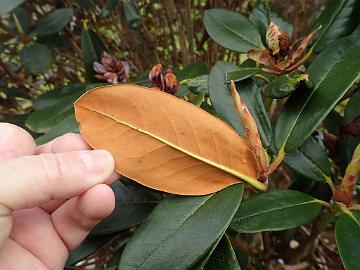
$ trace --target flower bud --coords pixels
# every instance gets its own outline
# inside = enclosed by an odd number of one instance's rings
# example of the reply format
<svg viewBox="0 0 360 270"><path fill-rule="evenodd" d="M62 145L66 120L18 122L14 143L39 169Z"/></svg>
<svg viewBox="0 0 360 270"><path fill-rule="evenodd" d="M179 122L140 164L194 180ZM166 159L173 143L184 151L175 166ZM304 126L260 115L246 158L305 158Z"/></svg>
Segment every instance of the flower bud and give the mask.
<svg viewBox="0 0 360 270"><path fill-rule="evenodd" d="M279 28L275 23L271 22L268 28L266 35L266 42L268 46L268 48L272 51L272 55L275 55L279 53L280 49L279 38L281 34L281 32Z"/></svg>
<svg viewBox="0 0 360 270"><path fill-rule="evenodd" d="M279 38L280 56L285 57L289 55L290 47L291 43L289 35L287 32L283 32L279 37Z"/></svg>
<svg viewBox="0 0 360 270"><path fill-rule="evenodd" d="M117 59L113 56L104 51L102 54L101 63L97 62L93 62L93 68L96 73L95 77L101 80L103 80L113 84L126 81L129 75L129 66L127 62L123 61Z"/></svg>
<svg viewBox="0 0 360 270"><path fill-rule="evenodd" d="M149 79L153 84L157 86L161 89L163 90L164 88L164 78L162 74L162 65L160 64L158 64L154 66L149 73Z"/></svg>
<svg viewBox="0 0 360 270"><path fill-rule="evenodd" d="M177 79L176 76L171 69L168 69L167 72L164 77L164 91L171 94L175 94L177 92L179 84Z"/></svg>

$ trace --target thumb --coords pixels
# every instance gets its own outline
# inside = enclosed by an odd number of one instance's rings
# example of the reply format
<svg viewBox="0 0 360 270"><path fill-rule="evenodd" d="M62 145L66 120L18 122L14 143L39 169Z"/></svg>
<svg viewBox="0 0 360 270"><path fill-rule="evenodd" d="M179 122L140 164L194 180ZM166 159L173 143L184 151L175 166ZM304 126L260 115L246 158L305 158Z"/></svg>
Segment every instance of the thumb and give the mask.
<svg viewBox="0 0 360 270"><path fill-rule="evenodd" d="M114 160L109 152L102 150L96 150L92 151L84 151L50 154L44 154L33 156L26 156L8 160L0 163L0 248L7 239L11 229L12 223L12 211L27 208L35 207L54 199L66 199L80 195L90 188L98 184L106 182L109 178L114 170Z"/></svg>

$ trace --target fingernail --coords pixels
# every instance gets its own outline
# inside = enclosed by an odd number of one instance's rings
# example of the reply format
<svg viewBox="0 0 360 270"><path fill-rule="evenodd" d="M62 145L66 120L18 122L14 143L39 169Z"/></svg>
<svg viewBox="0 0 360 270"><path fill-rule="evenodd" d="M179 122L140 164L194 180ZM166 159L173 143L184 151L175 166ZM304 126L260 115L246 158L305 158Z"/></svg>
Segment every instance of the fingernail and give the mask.
<svg viewBox="0 0 360 270"><path fill-rule="evenodd" d="M112 156L108 151L102 150L95 150L91 151L83 151L79 152L79 156L86 168L88 174L94 176L102 176L106 177L106 176L111 174L114 169L114 160Z"/></svg>

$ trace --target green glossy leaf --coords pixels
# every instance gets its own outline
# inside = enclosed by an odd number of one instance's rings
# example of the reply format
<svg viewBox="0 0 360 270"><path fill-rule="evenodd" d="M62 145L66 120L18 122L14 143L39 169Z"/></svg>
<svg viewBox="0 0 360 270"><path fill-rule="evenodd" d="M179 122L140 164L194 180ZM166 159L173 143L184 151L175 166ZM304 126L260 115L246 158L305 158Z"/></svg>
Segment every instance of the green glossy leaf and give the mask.
<svg viewBox="0 0 360 270"><path fill-rule="evenodd" d="M302 91L305 87L310 88L312 84L308 80L307 75L299 72L294 72L290 74L281 75L276 77L269 83L264 92L265 96L270 97L274 99L278 99L283 98L288 96L297 90Z"/></svg>
<svg viewBox="0 0 360 270"><path fill-rule="evenodd" d="M233 64L224 62L218 62L213 67L210 73L209 82L209 92L211 101L215 111L225 119L241 134L244 134L236 111L234 105L230 90L225 81L225 74L241 69L239 67ZM272 135L272 130L261 96L260 91L254 82L250 79L236 83L236 87L242 99L243 98L257 124L261 139L264 147L267 148L271 145Z"/></svg>
<svg viewBox="0 0 360 270"><path fill-rule="evenodd" d="M199 107L200 107L203 101L204 101L204 96L205 98L204 92L202 92L199 94L194 98L190 101L193 104Z"/></svg>
<svg viewBox="0 0 360 270"><path fill-rule="evenodd" d="M81 84L77 84L66 87L63 89L54 90L44 94L44 95L39 97L35 102L36 106L34 107L39 109L32 113L26 121L26 126L32 130L41 133L47 132L53 128L57 125L66 117L74 114L73 103L86 91L99 85L100 84L91 84L87 85Z"/></svg>
<svg viewBox="0 0 360 270"><path fill-rule="evenodd" d="M296 148L304 142L324 119L331 110L357 79L360 73L360 34L354 34L337 41L333 45L320 53L311 64L307 71L313 84L313 89L307 89L307 91L298 91L293 94L286 103L277 123L276 128L275 139L276 145L279 149L284 146L286 153Z"/></svg>
<svg viewBox="0 0 360 270"><path fill-rule="evenodd" d="M236 111L234 105L231 93L225 79L226 74L235 70L240 69L235 64L224 62L218 61L212 68L210 72L209 81L209 93L212 105L216 112L222 117L228 121L231 125L239 134L244 135L244 133L241 125Z"/></svg>
<svg viewBox="0 0 360 270"><path fill-rule="evenodd" d="M180 69L176 67L172 68L174 73L176 76L179 82L186 79L190 79L203 75L208 74L208 69L205 63L196 63L185 66L183 69Z"/></svg>
<svg viewBox="0 0 360 270"><path fill-rule="evenodd" d="M49 14L42 20L40 22L35 29L33 33L39 36L42 36L55 33L60 31L71 21L73 14L73 10L70 8L61 8L63 9L58 9L54 11Z"/></svg>
<svg viewBox="0 0 360 270"><path fill-rule="evenodd" d="M161 202L140 227L133 236L127 245L124 251L118 268L122 270L149 269L171 269L175 270L190 269L205 255L224 233L240 204L243 191L243 184L237 184L228 187L214 194L205 196L191 197L178 196L169 198Z"/></svg>
<svg viewBox="0 0 360 270"><path fill-rule="evenodd" d="M186 80L185 86L192 92L196 94L204 93L205 97L209 95L208 85L209 75L205 74L206 75L201 75L191 79Z"/></svg>
<svg viewBox="0 0 360 270"><path fill-rule="evenodd" d="M238 261L237 261L235 253L227 236L225 235L224 235L219 243L216 247L206 264L203 269L206 270L240 270L240 267Z"/></svg>
<svg viewBox="0 0 360 270"><path fill-rule="evenodd" d="M111 187L115 195L115 200L116 204L114 210L110 216L106 218L97 225L92 232L92 234L106 234L121 231L127 229L144 221L154 208L161 200L160 193L157 193L148 189L142 188L132 189L126 186L121 182L117 180Z"/></svg>
<svg viewBox="0 0 360 270"><path fill-rule="evenodd" d="M337 245L343 264L347 270L358 270L360 263L360 212L351 212L349 213L343 213L339 218L336 224L336 241Z"/></svg>
<svg viewBox="0 0 360 270"><path fill-rule="evenodd" d="M101 40L94 31L85 28L82 33L81 40L81 46L84 65L87 77L91 82L95 82L98 81L95 77L96 72L94 71L93 67L93 63L96 61L100 61L101 57L103 51L107 51L105 46Z"/></svg>
<svg viewBox="0 0 360 270"><path fill-rule="evenodd" d="M0 16L5 14L11 11L25 1L23 0L1 0L0 3Z"/></svg>
<svg viewBox="0 0 360 270"><path fill-rule="evenodd" d="M344 126L348 124L358 116L360 115L360 105L359 107L360 101L360 91L356 91L350 99L347 104L345 108L343 122Z"/></svg>
<svg viewBox="0 0 360 270"><path fill-rule="evenodd" d="M75 118L74 114L70 114L70 115L61 120L60 122L51 129L45 134L37 138L36 141L37 144L44 144L64 134L69 133L78 133L79 131L79 126Z"/></svg>
<svg viewBox="0 0 360 270"><path fill-rule="evenodd" d="M48 70L50 67L53 59L52 56L50 49L46 46L38 43L34 43L33 45L26 47L23 48L20 52L20 60L22 64L27 70L33 74L40 74Z"/></svg>
<svg viewBox="0 0 360 270"><path fill-rule="evenodd" d="M204 24L207 31L210 37L216 42L223 47L234 51L241 52L245 52L250 49L257 48L262 48L264 47L261 40L260 34L255 26L249 19L242 15L242 14L222 9L210 9L205 11L204 20Z"/></svg>
<svg viewBox="0 0 360 270"><path fill-rule="evenodd" d="M226 74L226 80L229 84L232 79L235 83L236 82L247 79L256 74L260 72L260 69L258 68L240 68L240 69Z"/></svg>
<svg viewBox="0 0 360 270"><path fill-rule="evenodd" d="M321 25L322 27L319 34L319 40L316 46L316 50L322 50L335 41L340 38L348 35L352 33L360 21L360 0L330 0L328 3L326 8L321 14L318 18L315 23L315 28Z"/></svg>
<svg viewBox="0 0 360 270"><path fill-rule="evenodd" d="M320 201L306 194L292 190L275 190L254 196L243 202L236 214L230 226L233 230L246 233L251 233L263 231L276 231L294 228L312 221L320 212L322 207Z"/></svg>
<svg viewBox="0 0 360 270"><path fill-rule="evenodd" d="M330 180L331 170L331 165L328 157L324 148L312 137L308 138L304 144L297 149L291 152L287 153L284 159L284 162L300 174L310 179L321 182Z"/></svg>
<svg viewBox="0 0 360 270"><path fill-rule="evenodd" d="M204 267L207 262L212 254L219 243L221 241L222 237L215 242L215 243L207 252L196 265L196 266L192 268L195 270L204 270ZM226 234L222 235L225 236L225 235Z"/></svg>
<svg viewBox="0 0 360 270"><path fill-rule="evenodd" d="M327 116L324 120L324 124L328 132L333 134L337 134L341 125L342 120L342 116L336 111L333 109Z"/></svg>

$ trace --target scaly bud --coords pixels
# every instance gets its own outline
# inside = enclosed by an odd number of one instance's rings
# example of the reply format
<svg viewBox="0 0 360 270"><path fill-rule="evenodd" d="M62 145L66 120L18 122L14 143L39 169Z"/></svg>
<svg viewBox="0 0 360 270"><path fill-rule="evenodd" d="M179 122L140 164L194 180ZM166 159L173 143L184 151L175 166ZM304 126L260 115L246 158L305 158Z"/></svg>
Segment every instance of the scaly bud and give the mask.
<svg viewBox="0 0 360 270"><path fill-rule="evenodd" d="M336 201L345 203L346 205L350 205L352 201L352 197L356 182L358 177L360 173L360 145L359 143L354 152L353 157L346 169L345 174L342 181L340 186L337 189L334 195L334 198Z"/></svg>
<svg viewBox="0 0 360 270"><path fill-rule="evenodd" d="M289 54L291 43L289 35L287 32L283 32L279 37L280 56L285 57L289 55Z"/></svg>
<svg viewBox="0 0 360 270"><path fill-rule="evenodd" d="M162 65L160 64L158 64L154 66L149 73L149 77L148 77L151 82L158 87L163 90L164 88L164 78L162 74Z"/></svg>
<svg viewBox="0 0 360 270"><path fill-rule="evenodd" d="M173 73L172 69L168 69L167 72L164 77L164 91L173 95L174 94L177 92L179 84L175 74Z"/></svg>
<svg viewBox="0 0 360 270"><path fill-rule="evenodd" d="M113 56L104 51L102 54L101 63L97 62L93 62L93 68L96 73L95 77L101 80L103 80L114 84L119 82L123 82L127 80L129 73L129 66L127 62L123 61L117 59Z"/></svg>
<svg viewBox="0 0 360 270"><path fill-rule="evenodd" d="M266 172L268 164L267 154L263 148L260 138L256 123L254 119L251 115L246 105L240 96L236 89L234 81L231 81L231 91L233 99L234 104L237 112L240 119L241 124L246 134L246 139L250 149L251 149L255 156L258 162L261 175L261 179L260 180L266 183L267 179L264 176Z"/></svg>
<svg viewBox="0 0 360 270"><path fill-rule="evenodd" d="M162 91L166 92L173 95L177 92L179 84L175 74L173 73L172 69L169 68L166 73L163 77L162 70L162 64L158 64L153 67L149 73L149 80L155 85Z"/></svg>
<svg viewBox="0 0 360 270"><path fill-rule="evenodd" d="M272 55L274 55L278 54L280 50L279 37L281 36L281 32L279 28L275 23L271 22L268 28L266 35L266 42L268 46L272 53Z"/></svg>

